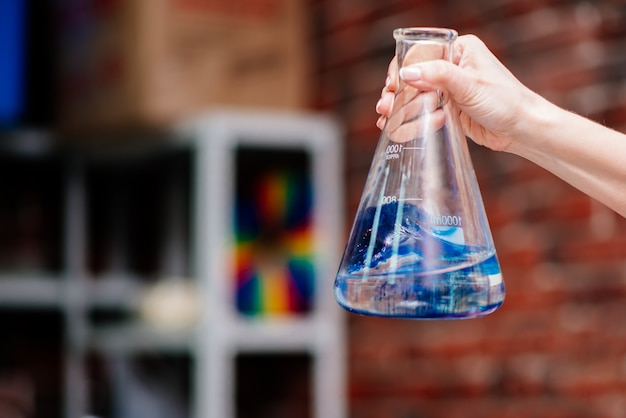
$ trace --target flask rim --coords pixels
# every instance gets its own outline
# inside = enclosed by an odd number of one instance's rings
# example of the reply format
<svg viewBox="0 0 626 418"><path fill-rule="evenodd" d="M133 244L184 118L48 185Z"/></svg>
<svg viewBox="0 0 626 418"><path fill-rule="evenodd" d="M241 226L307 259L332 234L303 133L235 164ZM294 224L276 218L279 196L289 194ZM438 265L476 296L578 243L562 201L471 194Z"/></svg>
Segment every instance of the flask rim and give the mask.
<svg viewBox="0 0 626 418"><path fill-rule="evenodd" d="M406 27L404 28L398 28L393 31L394 40L395 39L399 41L405 40L410 41L431 41L452 42L459 36L456 30L447 28L429 27Z"/></svg>

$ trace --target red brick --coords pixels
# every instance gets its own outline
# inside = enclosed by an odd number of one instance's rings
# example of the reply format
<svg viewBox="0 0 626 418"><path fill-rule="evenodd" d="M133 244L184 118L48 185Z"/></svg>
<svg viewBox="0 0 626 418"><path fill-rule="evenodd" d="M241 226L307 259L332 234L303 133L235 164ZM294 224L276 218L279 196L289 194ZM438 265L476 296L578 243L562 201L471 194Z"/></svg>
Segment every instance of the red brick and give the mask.
<svg viewBox="0 0 626 418"><path fill-rule="evenodd" d="M350 418L476 417L487 418L575 418L579 417L616 418L624 416L626 337L626 240L626 221L536 165L515 156L488 150L469 143L507 287L507 296L502 308L488 318L467 321L433 322L390 321L349 316L349 370ZM317 41L324 50L314 72L320 84L316 107L337 113L346 127L347 218L351 223L378 137L374 108L394 48L390 31L394 26L442 25L456 28L460 33L477 33L520 79L561 105L614 127L626 129L626 102L620 88L626 78L622 48L626 41L626 14L618 2L579 2L560 0L465 1L397 0L386 2L347 0L316 0L317 11L325 16Z"/></svg>

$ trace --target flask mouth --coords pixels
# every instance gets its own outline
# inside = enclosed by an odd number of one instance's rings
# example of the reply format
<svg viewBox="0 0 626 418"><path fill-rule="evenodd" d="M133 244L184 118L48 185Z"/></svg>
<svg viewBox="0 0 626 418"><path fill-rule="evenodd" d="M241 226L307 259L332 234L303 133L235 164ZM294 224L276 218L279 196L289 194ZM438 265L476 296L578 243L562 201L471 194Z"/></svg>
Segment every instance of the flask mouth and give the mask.
<svg viewBox="0 0 626 418"><path fill-rule="evenodd" d="M405 40L410 41L435 41L446 42L446 43L454 41L458 36L457 31L447 28L423 27L409 27L407 28L398 28L393 31L394 38L399 41Z"/></svg>

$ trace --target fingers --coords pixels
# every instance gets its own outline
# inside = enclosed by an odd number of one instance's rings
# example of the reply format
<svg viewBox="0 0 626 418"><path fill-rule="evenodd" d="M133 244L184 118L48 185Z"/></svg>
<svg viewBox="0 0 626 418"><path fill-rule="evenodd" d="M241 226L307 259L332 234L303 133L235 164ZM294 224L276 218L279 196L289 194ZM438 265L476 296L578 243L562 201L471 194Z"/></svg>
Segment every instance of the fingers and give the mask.
<svg viewBox="0 0 626 418"><path fill-rule="evenodd" d="M437 92L433 91L429 92L420 92L410 87L406 87L397 94L396 101L397 105L389 117L385 128L389 134L390 140L401 143L409 141L416 138L425 136L429 133L439 129L443 126L444 120L440 97Z"/></svg>
<svg viewBox="0 0 626 418"><path fill-rule="evenodd" d="M397 57L394 57L389 65L385 85L382 90L380 98L376 105L376 112L381 115L377 122L377 126L379 129L383 129L387 117L392 111L394 103L395 93L399 85L398 74Z"/></svg>
<svg viewBox="0 0 626 418"><path fill-rule="evenodd" d="M459 65L462 59L465 49L470 51L469 55L471 55L473 51L484 50L488 48L486 46L479 38L472 34L467 34L458 37L452 50L451 60L454 64Z"/></svg>
<svg viewBox="0 0 626 418"><path fill-rule="evenodd" d="M393 108L395 96L395 93L384 88L381 93L381 97L376 105L376 112L381 115L382 120L383 119L390 114Z"/></svg>
<svg viewBox="0 0 626 418"><path fill-rule="evenodd" d="M428 62L406 66L400 69L399 73L402 80L413 87L426 90L433 90L445 88L449 90L454 90L453 79L463 76L460 74L455 74L455 70L458 70L458 66L442 60Z"/></svg>
<svg viewBox="0 0 626 418"><path fill-rule="evenodd" d="M409 85L415 88L426 91L431 91L436 90L447 91L452 98L459 104L467 103L471 98L471 88L474 84L474 80L471 77L468 72L461 69L456 65L444 60L437 60L404 67L400 71L400 77Z"/></svg>
<svg viewBox="0 0 626 418"><path fill-rule="evenodd" d="M386 117L381 115L378 119L376 123L376 126L381 130L383 130L386 123L387 118Z"/></svg>
<svg viewBox="0 0 626 418"><path fill-rule="evenodd" d="M397 90L399 84L398 75L398 67L397 56L395 56L390 63L389 67L388 67L386 87L388 91L393 92Z"/></svg>
<svg viewBox="0 0 626 418"><path fill-rule="evenodd" d="M474 96L487 85L491 85L497 80L502 78L503 74L508 77L514 78L510 73L493 55L482 41L474 35L464 35L459 37L452 52L452 62L442 59L437 59L406 66L400 69L399 74L402 80L413 87L425 90L435 90L446 91L454 101L462 106L472 104Z"/></svg>
<svg viewBox="0 0 626 418"><path fill-rule="evenodd" d="M419 93L416 89L408 87L398 93L397 100L398 106L388 118L387 126L388 130L392 131L398 128L401 124L409 122L428 112L433 112L438 106L438 98L436 92Z"/></svg>
<svg viewBox="0 0 626 418"><path fill-rule="evenodd" d="M395 94L384 89L376 106L376 112L381 115L378 119L376 124L379 129L383 130L388 115L391 114L394 104L395 98Z"/></svg>
<svg viewBox="0 0 626 418"><path fill-rule="evenodd" d="M447 54L448 49L444 44L430 43L418 44L412 45L406 52L401 66L405 66L422 62L440 59L445 59Z"/></svg>
<svg viewBox="0 0 626 418"><path fill-rule="evenodd" d="M441 105L441 98L436 91L421 91L410 86L405 86L401 91L397 91L399 84L397 57L395 57L389 65L388 74L385 85L381 93L381 97L376 105L376 111L381 115L376 124L381 131L386 126L391 139L396 142L406 142L418 136L422 136L429 132L440 128L443 124L443 111L436 112ZM421 55L413 58L422 58L425 53L434 53L431 49L418 50ZM436 49L435 53L440 54L440 49Z"/></svg>
<svg viewBox="0 0 626 418"><path fill-rule="evenodd" d="M398 62L396 56L389 64L386 82L376 106L377 113L381 115L376 124L381 131L389 122L391 131L397 130L403 124L422 114L432 103L436 103L433 96L426 96L412 104L409 97L395 97L401 79L411 87L406 89L405 96L410 90L415 98L418 91L432 92L437 90L445 91L458 102L460 98L471 97L468 86L472 85L457 65L444 59L448 53L444 46L435 44L427 44L412 47L407 53L404 59L402 68L398 72ZM464 48L473 48L478 38L466 34L460 41L451 55L454 62L458 63ZM393 114L396 101L403 103L400 111Z"/></svg>

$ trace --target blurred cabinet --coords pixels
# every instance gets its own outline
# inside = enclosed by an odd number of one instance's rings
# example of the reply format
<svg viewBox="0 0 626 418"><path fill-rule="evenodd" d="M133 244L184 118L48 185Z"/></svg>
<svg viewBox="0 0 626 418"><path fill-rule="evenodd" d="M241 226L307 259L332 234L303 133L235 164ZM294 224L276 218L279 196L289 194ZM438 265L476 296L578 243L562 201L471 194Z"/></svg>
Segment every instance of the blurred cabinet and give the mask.
<svg viewBox="0 0 626 418"><path fill-rule="evenodd" d="M8 414L23 413L34 418L62 418L63 408L64 349L67 333L65 310L66 280L63 248L60 244L65 231L64 212L65 203L64 194L67 174L65 160L62 155L52 151L50 136L45 132L24 129L0 133L0 332L2 339L0 350L0 408Z"/></svg>
<svg viewBox="0 0 626 418"><path fill-rule="evenodd" d="M281 403L282 415L322 418L346 417L343 320L332 294L332 283L343 243L340 134L334 122L320 115L214 111L176 127L164 134L100 147L92 145L47 155L35 169L9 149L12 163L4 165L6 170L23 170L22 183L6 202L22 202L17 196L29 187L29 174L45 180L32 182L49 201L39 204L43 211L40 234L54 244L22 253L38 261L23 264L42 267L35 270L5 264L6 277L0 277L0 308L54 309L62 315L59 342L65 389L65 417L225 417L278 416L274 398L279 387L288 387L294 401ZM0 203L0 212L31 213ZM8 182L0 185L5 192L13 190ZM6 260L21 260L12 254Z"/></svg>

